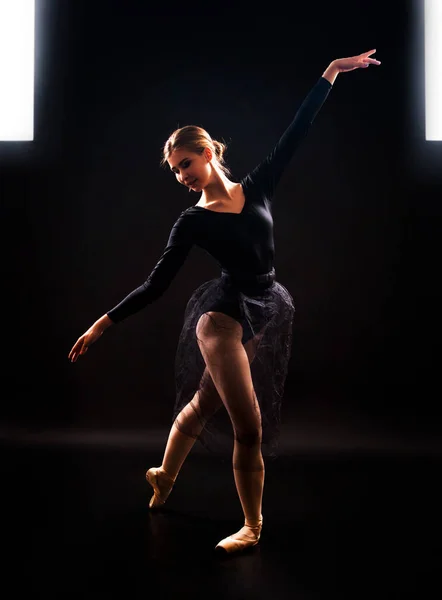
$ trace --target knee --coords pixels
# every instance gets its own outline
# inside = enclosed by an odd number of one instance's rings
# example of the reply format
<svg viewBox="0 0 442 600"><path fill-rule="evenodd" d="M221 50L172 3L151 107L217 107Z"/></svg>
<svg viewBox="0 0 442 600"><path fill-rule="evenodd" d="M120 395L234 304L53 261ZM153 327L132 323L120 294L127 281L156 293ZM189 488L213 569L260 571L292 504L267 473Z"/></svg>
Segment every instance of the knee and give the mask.
<svg viewBox="0 0 442 600"><path fill-rule="evenodd" d="M240 471L264 471L264 465L262 455L261 445L262 437L260 428L248 428L240 431L235 430L235 440L233 456L233 469Z"/></svg>
<svg viewBox="0 0 442 600"><path fill-rule="evenodd" d="M252 426L253 425L245 427L239 428L235 428L235 441L241 445L250 448L260 446L262 441L262 430L260 425Z"/></svg>
<svg viewBox="0 0 442 600"><path fill-rule="evenodd" d="M193 408L201 414L207 420L216 413L223 404L221 399L210 377L209 377L207 382L200 389L197 394L197 400L193 404Z"/></svg>

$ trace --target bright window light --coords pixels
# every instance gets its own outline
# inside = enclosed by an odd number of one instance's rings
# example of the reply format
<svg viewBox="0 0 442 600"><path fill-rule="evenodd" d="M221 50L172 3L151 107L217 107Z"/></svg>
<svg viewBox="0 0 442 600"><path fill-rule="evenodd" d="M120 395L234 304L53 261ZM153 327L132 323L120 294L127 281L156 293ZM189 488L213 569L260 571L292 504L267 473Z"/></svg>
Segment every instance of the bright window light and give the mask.
<svg viewBox="0 0 442 600"><path fill-rule="evenodd" d="M35 0L0 0L0 141L32 141L34 137L34 50L35 28Z"/></svg>
<svg viewBox="0 0 442 600"><path fill-rule="evenodd" d="M424 28L425 26L425 134L426 140L442 140L442 0L426 0L424 6L425 14Z"/></svg>

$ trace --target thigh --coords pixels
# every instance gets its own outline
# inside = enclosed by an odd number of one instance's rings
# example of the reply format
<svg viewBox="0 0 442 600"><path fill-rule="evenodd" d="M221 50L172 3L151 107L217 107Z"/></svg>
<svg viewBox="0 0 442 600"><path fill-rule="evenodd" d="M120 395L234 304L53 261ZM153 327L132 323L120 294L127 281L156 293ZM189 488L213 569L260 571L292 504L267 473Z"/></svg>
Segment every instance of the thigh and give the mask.
<svg viewBox="0 0 442 600"><path fill-rule="evenodd" d="M240 321L235 317L230 314L225 313L218 310L211 310L202 314L198 320L196 327L196 336L198 344L206 346L225 343L229 344L234 343L241 343L243 332L243 327Z"/></svg>
<svg viewBox="0 0 442 600"><path fill-rule="evenodd" d="M198 396L197 400L203 409L204 406L208 408L215 404L222 403L221 399L208 369L206 366L202 375L198 392ZM261 336L257 335L243 345L250 365L254 360Z"/></svg>
<svg viewBox="0 0 442 600"><path fill-rule="evenodd" d="M250 429L254 431L259 429L260 421L260 412L253 386L250 364L254 357L256 346L256 340L250 340L247 347L248 355L245 347L241 342L243 330L241 324L229 316L222 313L212 311L201 316L197 326L197 338L206 365L218 392L228 412L235 429L243 431Z"/></svg>

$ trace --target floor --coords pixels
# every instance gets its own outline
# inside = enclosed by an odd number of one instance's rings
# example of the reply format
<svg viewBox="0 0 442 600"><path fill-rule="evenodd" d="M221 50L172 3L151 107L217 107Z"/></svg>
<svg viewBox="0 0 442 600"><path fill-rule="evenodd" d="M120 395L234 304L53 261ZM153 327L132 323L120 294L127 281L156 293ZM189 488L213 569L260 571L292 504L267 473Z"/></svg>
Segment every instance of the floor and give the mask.
<svg viewBox="0 0 442 600"><path fill-rule="evenodd" d="M340 432L308 431L305 423L304 437L287 435L281 445L281 457L267 463L263 513L264 525L260 544L249 552L224 559L212 550L219 540L243 526L230 466L216 462L197 447L190 454L166 506L161 511L149 512L150 489L144 478L145 469L158 465L166 432L113 433L9 430L1 432L3 497L3 537L2 582L6 600L31 593L47 598L159 598L294 599L423 599L441 597L442 553L440 518L442 494L439 490L442 454L436 444L382 437L378 434Z"/></svg>

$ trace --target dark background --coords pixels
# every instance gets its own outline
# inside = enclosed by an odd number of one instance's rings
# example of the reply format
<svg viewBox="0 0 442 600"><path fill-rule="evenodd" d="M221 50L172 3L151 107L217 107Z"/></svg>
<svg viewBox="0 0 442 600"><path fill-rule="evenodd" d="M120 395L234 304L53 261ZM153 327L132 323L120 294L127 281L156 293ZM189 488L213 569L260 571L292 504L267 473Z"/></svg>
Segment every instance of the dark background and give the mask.
<svg viewBox="0 0 442 600"><path fill-rule="evenodd" d="M293 350L287 382L284 418L287 426L303 413L319 421L345 415L401 431L439 432L439 321L441 144L424 142L422 14L417 3L404 1L378 5L361 1L305 4L207 3L153 4L143 0L73 1L37 0L35 141L24 143L0 142L3 397L1 405L2 427L124 429L168 428L174 399L174 356L185 305L195 287L220 273L216 263L195 247L163 298L107 332L75 365L68 362L68 352L78 337L100 316L146 279L162 252L171 227L180 212L197 201L159 164L162 144L175 127L193 123L205 127L213 137L229 142L227 158L235 179L242 176L267 154L293 117L299 105L331 60L376 48L383 65L340 75L278 189L274 204L277 279L291 291L296 304Z"/></svg>

